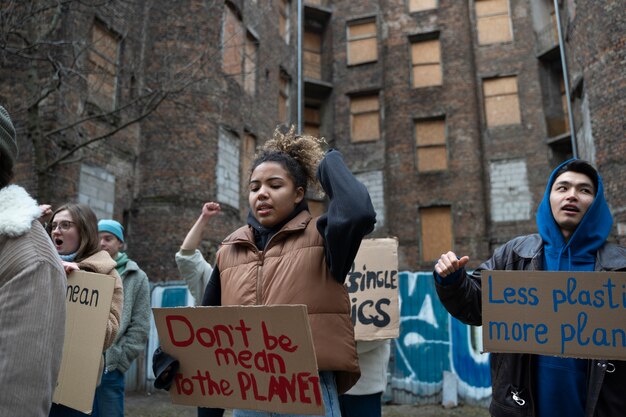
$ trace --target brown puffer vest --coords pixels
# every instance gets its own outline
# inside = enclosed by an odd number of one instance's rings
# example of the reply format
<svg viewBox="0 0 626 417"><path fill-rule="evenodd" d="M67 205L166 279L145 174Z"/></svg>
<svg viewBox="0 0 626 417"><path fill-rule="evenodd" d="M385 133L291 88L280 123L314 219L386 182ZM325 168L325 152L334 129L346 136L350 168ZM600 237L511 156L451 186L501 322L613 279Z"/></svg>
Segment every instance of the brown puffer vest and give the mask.
<svg viewBox="0 0 626 417"><path fill-rule="evenodd" d="M350 317L350 303L346 289L332 277L324 256L324 242L316 227L316 222L307 211L302 211L270 239L264 252L256 249L252 228L245 226L237 230L225 239L217 255L217 263L220 273L222 305L253 305L306 304L319 371L336 371L338 393L345 393L360 377L353 327Z"/></svg>

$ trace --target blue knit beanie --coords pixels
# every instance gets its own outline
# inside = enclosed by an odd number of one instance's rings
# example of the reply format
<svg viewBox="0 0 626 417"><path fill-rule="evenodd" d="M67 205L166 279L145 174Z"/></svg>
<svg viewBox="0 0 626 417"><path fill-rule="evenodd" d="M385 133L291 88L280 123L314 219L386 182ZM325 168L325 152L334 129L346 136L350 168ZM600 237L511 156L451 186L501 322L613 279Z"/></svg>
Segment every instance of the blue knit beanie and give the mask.
<svg viewBox="0 0 626 417"><path fill-rule="evenodd" d="M103 219L98 222L98 232L108 232L112 234L118 238L122 242L124 242L123 227L120 223L114 220L107 219Z"/></svg>

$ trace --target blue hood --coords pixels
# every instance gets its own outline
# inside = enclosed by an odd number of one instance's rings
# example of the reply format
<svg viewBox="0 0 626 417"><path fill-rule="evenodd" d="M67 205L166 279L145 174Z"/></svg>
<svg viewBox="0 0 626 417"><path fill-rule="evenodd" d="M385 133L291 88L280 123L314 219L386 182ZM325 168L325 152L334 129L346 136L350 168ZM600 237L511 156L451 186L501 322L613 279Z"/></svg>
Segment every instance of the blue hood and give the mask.
<svg viewBox="0 0 626 417"><path fill-rule="evenodd" d="M567 271L578 270L593 270L594 268L597 250L605 243L613 224L613 219L604 195L603 183L599 173L597 179L598 184L595 199L567 243L552 214L550 204L550 190L555 180L556 172L564 165L572 160L568 160L557 167L552 173L548 182L544 196L538 208L536 219L539 232L544 242L544 250L545 270L554 271L563 270Z"/></svg>

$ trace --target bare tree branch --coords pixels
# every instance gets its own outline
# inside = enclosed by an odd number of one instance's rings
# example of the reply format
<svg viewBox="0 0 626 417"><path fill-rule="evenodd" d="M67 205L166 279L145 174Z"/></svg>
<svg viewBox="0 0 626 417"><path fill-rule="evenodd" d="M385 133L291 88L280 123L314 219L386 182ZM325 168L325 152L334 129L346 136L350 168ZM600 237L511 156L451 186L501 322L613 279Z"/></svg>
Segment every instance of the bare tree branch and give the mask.
<svg viewBox="0 0 626 417"><path fill-rule="evenodd" d="M44 172L59 164L81 149L96 142L101 141L110 137L132 125L137 123L149 116L167 97L169 93L162 93L155 95L151 101L137 117L131 119L102 135L94 137L73 147L49 163L44 167L38 169L39 172Z"/></svg>

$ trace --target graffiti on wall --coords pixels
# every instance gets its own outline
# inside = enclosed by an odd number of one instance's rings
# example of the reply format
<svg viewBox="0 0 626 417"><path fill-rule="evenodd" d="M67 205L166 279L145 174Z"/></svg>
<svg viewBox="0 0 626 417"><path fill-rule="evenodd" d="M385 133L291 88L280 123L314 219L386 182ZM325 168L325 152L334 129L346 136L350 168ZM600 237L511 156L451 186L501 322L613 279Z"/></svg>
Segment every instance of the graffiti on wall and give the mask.
<svg viewBox="0 0 626 417"><path fill-rule="evenodd" d="M390 367L391 376L390 380L391 392L394 402L418 404L435 403L440 402L443 383L443 371L453 372L457 377L459 398L467 403L481 404L488 400L491 394L488 354L481 354L481 329L465 325L449 315L439 301L435 288L432 273L424 273L400 272L399 278L400 322L400 337L395 340L395 353L393 362Z"/></svg>

